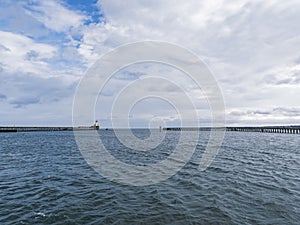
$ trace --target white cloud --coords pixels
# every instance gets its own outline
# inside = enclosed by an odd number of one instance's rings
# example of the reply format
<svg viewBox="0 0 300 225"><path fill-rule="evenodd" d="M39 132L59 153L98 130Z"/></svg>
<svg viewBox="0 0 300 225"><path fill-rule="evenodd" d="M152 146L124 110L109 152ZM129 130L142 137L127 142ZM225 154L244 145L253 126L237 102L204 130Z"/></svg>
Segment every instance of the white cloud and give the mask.
<svg viewBox="0 0 300 225"><path fill-rule="evenodd" d="M227 71L219 75L228 77L228 73L234 72L235 77L242 66L244 73L251 73L258 69L263 69L271 67L283 61L290 61L299 55L294 46L299 43L297 24L290 22L299 20L300 3L296 1L290 1L284 5L279 1L258 2L248 1L182 1L172 4L167 1L127 1L115 0L111 1L101 0L97 3L105 15L106 23L93 24L84 28L83 33L83 38L80 48L81 53L90 59L93 53L95 57L104 53L109 49L131 41L149 40L150 39L173 42L189 48L204 58L210 63L210 59L215 59L213 67L219 68L219 64L227 65ZM286 10L293 7L293 10Z"/></svg>
<svg viewBox="0 0 300 225"><path fill-rule="evenodd" d="M278 107L274 108L266 107L262 107L258 109L249 108L241 110L240 108L234 109L228 113L227 119L231 124L234 123L240 125L251 125L255 124L268 125L276 125L280 124L284 125L291 124L296 124L300 123L300 108L290 107Z"/></svg>
<svg viewBox="0 0 300 225"><path fill-rule="evenodd" d="M298 86L300 83L300 64L295 64L297 65L288 65L281 67L277 67L273 68L269 71L267 71L262 81L263 82L269 85L277 85L294 86L294 85Z"/></svg>
<svg viewBox="0 0 300 225"><path fill-rule="evenodd" d="M1 114L0 123L10 125L14 124L25 125L32 125L36 124L44 125L48 124L57 125L71 125L71 113L73 97L76 85L85 68L76 49L78 42L73 39L72 35L76 35L77 40L80 35L80 28L86 18L83 13L76 12L68 9L57 1L39 1L21 2L7 2L1 12L6 12L0 16L4 22L1 26L0 31L0 66ZM27 115L25 118L20 115ZM59 35L55 32L61 32Z"/></svg>
<svg viewBox="0 0 300 225"><path fill-rule="evenodd" d="M33 73L37 74L42 72L48 69L48 65L45 60L52 58L55 54L56 48L48 44L38 43L31 39L27 37L22 35L9 32L0 31L0 62L2 65L2 69L10 73L16 72L29 73Z"/></svg>
<svg viewBox="0 0 300 225"><path fill-rule="evenodd" d="M295 46L300 46L300 30L296 21L300 21L300 1L290 1L286 3L279 1L189 1L172 4L168 1L125 1L117 0L111 1L99 0L98 5L104 14L106 19L105 23L87 26L83 32L83 38L79 50L82 55L92 62L109 50L125 43L152 39L176 43L190 49L199 55L212 69L223 91L228 112L239 107L242 110L248 108L256 110L263 106L268 107L292 107L298 104L298 99L294 96L299 96L300 90L296 88L299 83L298 75L289 73L285 75L286 79L281 79L282 75L276 74L277 82L285 82L295 86L287 91L284 87L276 87L262 81L266 74L274 68L283 68L287 65L294 66L295 60L299 59L299 51ZM271 120L272 116L267 118Z"/></svg>
<svg viewBox="0 0 300 225"><path fill-rule="evenodd" d="M28 8L27 13L42 23L48 28L57 32L69 32L71 28L75 28L81 26L87 17L83 13L73 11L65 7L61 4L55 0L48 0L46 1L32 1L33 3L26 8Z"/></svg>

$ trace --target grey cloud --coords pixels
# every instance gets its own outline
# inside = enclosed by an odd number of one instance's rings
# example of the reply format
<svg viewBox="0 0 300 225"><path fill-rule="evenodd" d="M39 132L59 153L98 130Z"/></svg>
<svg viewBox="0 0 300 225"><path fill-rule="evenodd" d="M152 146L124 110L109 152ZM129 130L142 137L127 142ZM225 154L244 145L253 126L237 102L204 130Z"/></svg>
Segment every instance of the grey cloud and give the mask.
<svg viewBox="0 0 300 225"><path fill-rule="evenodd" d="M300 57L298 57L294 62L294 63L299 64L300 64Z"/></svg>
<svg viewBox="0 0 300 225"><path fill-rule="evenodd" d="M259 115L269 115L272 113L267 111L253 110L255 111L248 111L248 114Z"/></svg>
<svg viewBox="0 0 300 225"><path fill-rule="evenodd" d="M14 96L15 99L11 100L10 103L19 106L26 105L26 101L28 100L28 103L37 103L37 98L41 103L57 102L67 97L72 97L75 91L76 85L77 85L77 81L70 83L66 83L59 77L52 77L48 78L38 77L32 75L24 74L12 74L4 77L5 78L0 78L5 80L6 84L0 84L0 89L6 89L10 91L10 96ZM27 96L39 96L39 100L37 97L29 97L25 98L21 97L25 94ZM22 103L24 99L24 104Z"/></svg>
<svg viewBox="0 0 300 225"><path fill-rule="evenodd" d="M245 111L233 111L229 113L229 115L236 116L254 115L269 115L272 113L268 111L252 110L247 110Z"/></svg>
<svg viewBox="0 0 300 225"><path fill-rule="evenodd" d="M288 78L284 79L278 80L274 83L278 85L285 84L289 84L293 83L293 79L291 78Z"/></svg>
<svg viewBox="0 0 300 225"><path fill-rule="evenodd" d="M140 76L145 75L146 75L145 73L141 72L135 72L127 71L123 71L119 73L117 73L114 77L115 79L122 80L134 80L139 78Z"/></svg>
<svg viewBox="0 0 300 225"><path fill-rule="evenodd" d="M229 115L234 116L242 116L248 114L245 112L237 111L233 111L229 113Z"/></svg>
<svg viewBox="0 0 300 225"><path fill-rule="evenodd" d="M0 102L2 100L6 100L7 98L7 96L3 94L0 94Z"/></svg>
<svg viewBox="0 0 300 225"><path fill-rule="evenodd" d="M300 109L298 108L293 108L277 107L279 108L274 108L273 111L282 115L287 116L300 116Z"/></svg>
<svg viewBox="0 0 300 225"><path fill-rule="evenodd" d="M267 84L276 84L277 80L276 76L273 74L269 74L265 75L262 79L262 83Z"/></svg>
<svg viewBox="0 0 300 225"><path fill-rule="evenodd" d="M279 80L275 83L279 85L282 84L286 84L295 85L300 84L300 71L294 71L291 75L291 77L284 79Z"/></svg>
<svg viewBox="0 0 300 225"><path fill-rule="evenodd" d="M254 115L261 116L268 115L277 116L275 115L293 117L300 116L300 108L292 108L282 107L278 107L276 108L275 108L267 110L250 110L232 111L228 114L231 116L237 117L244 116L256 116Z"/></svg>
<svg viewBox="0 0 300 225"><path fill-rule="evenodd" d="M106 91L101 91L99 94L99 96L108 97L110 97L114 95L114 92L110 90L104 90Z"/></svg>
<svg viewBox="0 0 300 225"><path fill-rule="evenodd" d="M12 51L10 49L5 46L1 44L0 45L0 51L6 51L7 52Z"/></svg>
<svg viewBox="0 0 300 225"><path fill-rule="evenodd" d="M298 70L293 70L295 71L291 71L288 77L287 76L283 78L279 77L280 75L277 76L273 74L267 75L266 74L262 80L264 83L274 85L296 85L300 84L300 71Z"/></svg>
<svg viewBox="0 0 300 225"><path fill-rule="evenodd" d="M149 83L147 91L148 90L150 92L166 92L170 93L172 92L176 93L177 92L181 92L181 89L178 87L174 85L170 84L163 84L163 85L161 84Z"/></svg>
<svg viewBox="0 0 300 225"><path fill-rule="evenodd" d="M14 105L15 108L18 108L23 107L27 105L33 104L37 104L40 103L40 98L38 97L19 97L21 98L17 98L9 101L10 104Z"/></svg>
<svg viewBox="0 0 300 225"><path fill-rule="evenodd" d="M28 52L27 52L25 56L25 59L30 61L33 60L37 59L39 57L39 53L33 50L32 50Z"/></svg>

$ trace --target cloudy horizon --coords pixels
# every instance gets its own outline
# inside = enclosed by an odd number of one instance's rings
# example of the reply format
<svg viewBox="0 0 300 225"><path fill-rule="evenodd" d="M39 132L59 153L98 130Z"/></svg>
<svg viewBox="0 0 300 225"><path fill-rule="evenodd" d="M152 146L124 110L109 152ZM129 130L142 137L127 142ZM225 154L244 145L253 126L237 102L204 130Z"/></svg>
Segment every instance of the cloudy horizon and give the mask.
<svg viewBox="0 0 300 225"><path fill-rule="evenodd" d="M226 125L279 125L300 124L300 107L299 103L300 89L300 54L298 50L300 43L300 2L294 0L286 2L278 1L227 1L223 0L211 1L182 1L172 4L168 1L139 1L103 0L95 1L89 0L63 1L55 0L43 1L33 0L27 1L5 0L1 2L0 15L0 126L70 126L72 122L72 106L76 88L89 67L104 54L124 44L148 40L168 42L181 46L195 53L207 65L214 75L222 91L226 108ZM147 63L140 65L132 65L117 72L100 94L95 116L103 127L111 127L110 119L111 105L119 90L134 80L149 76L158 75L177 81L188 95L193 96L201 125L210 124L210 114L208 105L202 93L183 77L181 72L162 64ZM174 108L160 100L147 99L133 109L130 116L133 127L145 127L154 117L163 120L170 126L179 124ZM156 87L165 92L176 92L168 86L158 83Z"/></svg>

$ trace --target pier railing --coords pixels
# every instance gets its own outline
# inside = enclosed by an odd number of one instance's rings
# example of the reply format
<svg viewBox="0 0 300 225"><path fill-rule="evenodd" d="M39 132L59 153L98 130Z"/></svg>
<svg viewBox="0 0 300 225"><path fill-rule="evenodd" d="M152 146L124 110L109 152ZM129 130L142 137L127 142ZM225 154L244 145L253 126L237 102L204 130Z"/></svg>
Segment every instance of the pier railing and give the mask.
<svg viewBox="0 0 300 225"><path fill-rule="evenodd" d="M226 130L229 131L248 132L255 132L272 133L281 133L296 134L300 134L300 126L270 126L268 127L226 127Z"/></svg>

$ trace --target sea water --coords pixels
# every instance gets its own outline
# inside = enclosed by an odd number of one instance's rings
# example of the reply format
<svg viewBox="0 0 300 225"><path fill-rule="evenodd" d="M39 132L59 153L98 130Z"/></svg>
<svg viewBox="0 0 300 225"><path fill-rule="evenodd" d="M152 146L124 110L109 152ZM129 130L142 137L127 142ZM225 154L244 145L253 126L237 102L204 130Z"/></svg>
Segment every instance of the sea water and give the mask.
<svg viewBox="0 0 300 225"><path fill-rule="evenodd" d="M292 134L227 132L222 146L217 156L209 168L202 172L197 169L207 143L209 132L200 132L200 138L192 158L178 173L166 180L156 184L138 187L119 184L103 177L87 164L76 144L72 131L57 132L0 133L0 224L296 224L300 224L300 135ZM120 143L112 130L100 130L99 135L104 144L113 156L126 163L137 165L157 162L167 157L176 145L180 131L168 131L166 136L168 140L152 151L136 152L127 148ZM149 130L133 130L137 137L142 139L149 136Z"/></svg>

